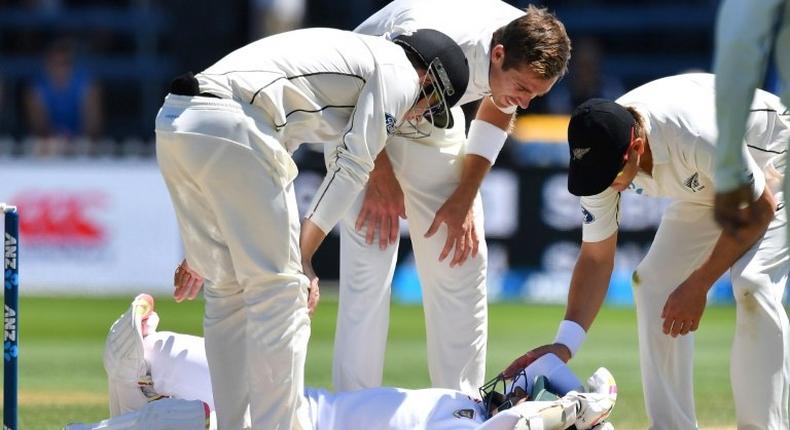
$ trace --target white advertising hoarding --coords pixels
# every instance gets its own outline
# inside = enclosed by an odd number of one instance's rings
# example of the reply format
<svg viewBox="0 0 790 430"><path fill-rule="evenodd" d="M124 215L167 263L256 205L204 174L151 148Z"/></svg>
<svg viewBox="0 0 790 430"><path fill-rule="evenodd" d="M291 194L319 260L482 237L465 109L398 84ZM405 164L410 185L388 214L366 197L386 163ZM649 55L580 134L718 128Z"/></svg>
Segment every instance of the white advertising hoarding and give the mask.
<svg viewBox="0 0 790 430"><path fill-rule="evenodd" d="M83 293L124 293L140 291L167 293L172 290L173 271L183 255L176 220L165 185L154 160L99 160L95 159L45 160L8 159L0 161L0 201L18 206L20 217L20 292L24 294L32 292Z"/></svg>

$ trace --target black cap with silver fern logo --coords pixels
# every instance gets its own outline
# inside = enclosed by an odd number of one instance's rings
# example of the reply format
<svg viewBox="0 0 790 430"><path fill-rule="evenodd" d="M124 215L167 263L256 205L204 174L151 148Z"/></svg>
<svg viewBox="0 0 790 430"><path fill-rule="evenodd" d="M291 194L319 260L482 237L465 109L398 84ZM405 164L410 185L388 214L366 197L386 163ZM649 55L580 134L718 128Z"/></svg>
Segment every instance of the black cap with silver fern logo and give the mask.
<svg viewBox="0 0 790 430"><path fill-rule="evenodd" d="M633 126L637 123L626 108L612 101L601 99L590 99L576 108L572 114L568 128L568 139L570 154L568 188L571 193L577 196L587 196L597 194L609 188L625 164L624 156L630 144Z"/></svg>

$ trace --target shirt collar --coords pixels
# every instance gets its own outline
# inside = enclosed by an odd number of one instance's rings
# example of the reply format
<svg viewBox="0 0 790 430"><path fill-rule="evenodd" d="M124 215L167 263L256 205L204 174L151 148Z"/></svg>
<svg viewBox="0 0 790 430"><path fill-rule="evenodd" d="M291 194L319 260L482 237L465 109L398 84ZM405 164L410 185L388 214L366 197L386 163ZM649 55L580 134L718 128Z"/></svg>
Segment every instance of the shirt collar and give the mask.
<svg viewBox="0 0 790 430"><path fill-rule="evenodd" d="M489 82L490 62L490 44L491 38L489 34L489 37L482 37L480 43L476 44L472 50L468 54L468 59L470 70L470 76L469 85L465 94L459 103L461 104L477 100L486 95L491 95L491 90Z"/></svg>

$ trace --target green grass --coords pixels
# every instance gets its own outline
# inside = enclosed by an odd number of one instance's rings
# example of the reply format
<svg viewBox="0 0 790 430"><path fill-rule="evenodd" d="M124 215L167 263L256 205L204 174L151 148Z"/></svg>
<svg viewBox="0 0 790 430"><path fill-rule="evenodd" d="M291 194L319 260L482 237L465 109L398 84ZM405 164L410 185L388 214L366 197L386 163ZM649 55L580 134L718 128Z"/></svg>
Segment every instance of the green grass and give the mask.
<svg viewBox="0 0 790 430"><path fill-rule="evenodd" d="M25 297L21 299L20 348L20 429L58 429L68 422L99 420L107 415L106 383L100 360L104 338L110 323L128 307L129 298L57 298ZM602 364L610 369L618 381L619 396L612 420L618 429L637 429L646 427L639 373L635 316L631 308L604 308L578 356L572 362L572 368L581 376L587 376ZM734 308L714 308L707 310L697 337L696 374L696 399L701 428L735 427L728 373L729 351L734 323ZM532 347L551 341L563 312L561 307L508 303L492 305L490 309L488 375L494 375L514 358ZM384 384L418 389L429 385L425 362L424 329L421 306L394 306L391 313L392 318ZM329 387L331 383L331 365L336 303L325 299L314 318L306 375L307 385ZM162 296L156 305L162 318L159 328L200 335L201 330L202 302L177 304Z"/></svg>

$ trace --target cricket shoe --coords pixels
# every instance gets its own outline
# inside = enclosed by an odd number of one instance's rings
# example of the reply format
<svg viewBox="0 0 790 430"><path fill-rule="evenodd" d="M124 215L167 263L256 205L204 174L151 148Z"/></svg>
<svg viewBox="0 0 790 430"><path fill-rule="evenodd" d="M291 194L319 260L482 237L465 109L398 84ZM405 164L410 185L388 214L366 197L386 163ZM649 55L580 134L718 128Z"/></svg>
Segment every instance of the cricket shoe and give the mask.
<svg viewBox="0 0 790 430"><path fill-rule="evenodd" d="M587 380L588 392L584 393L577 393L571 392L577 399L579 406L575 425L578 430L596 429L595 430L611 428L611 424L603 422L609 417L615 404L617 396L617 386L613 376L606 368L601 367ZM602 427L597 426L602 424L606 424Z"/></svg>

